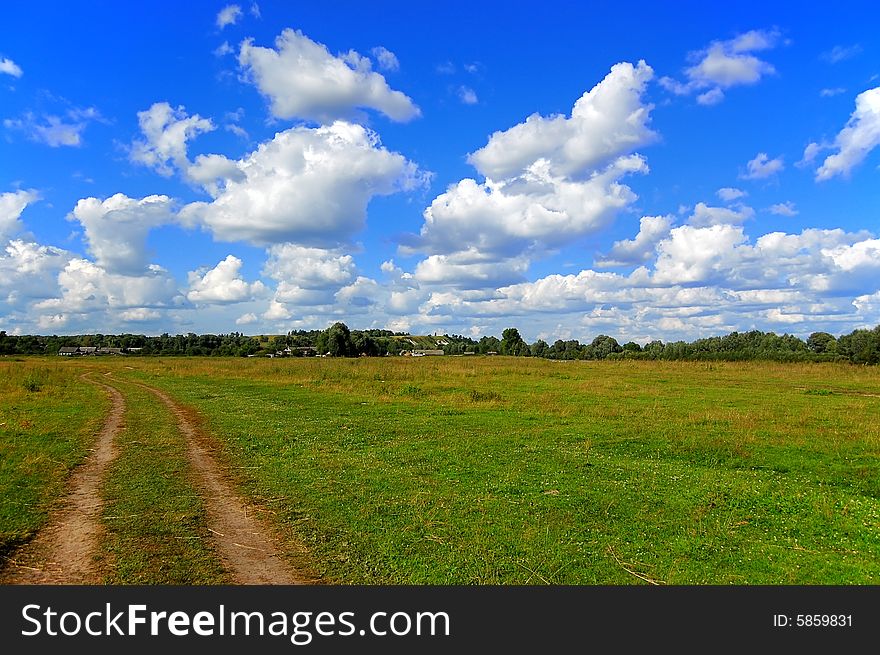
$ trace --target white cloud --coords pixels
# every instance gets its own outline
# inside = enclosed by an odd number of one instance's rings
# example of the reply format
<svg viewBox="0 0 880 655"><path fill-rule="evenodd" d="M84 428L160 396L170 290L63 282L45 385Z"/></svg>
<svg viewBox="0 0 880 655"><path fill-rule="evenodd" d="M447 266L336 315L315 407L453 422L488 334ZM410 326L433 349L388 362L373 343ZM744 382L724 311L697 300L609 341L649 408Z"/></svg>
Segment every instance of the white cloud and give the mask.
<svg viewBox="0 0 880 655"><path fill-rule="evenodd" d="M723 91L720 88L716 87L697 96L697 103L706 106L710 106L718 104L723 100L725 96Z"/></svg>
<svg viewBox="0 0 880 655"><path fill-rule="evenodd" d="M494 288L515 283L523 280L529 264L528 259L522 256L510 258L500 261L495 257L486 255L474 248L448 254L432 255L418 263L413 276L417 282L430 285L440 284L471 289Z"/></svg>
<svg viewBox="0 0 880 655"><path fill-rule="evenodd" d="M135 308L133 309L125 310L119 313L120 319L126 322L146 322L159 320L163 315L158 310L145 308Z"/></svg>
<svg viewBox="0 0 880 655"><path fill-rule="evenodd" d="M559 247L578 237L595 231L607 223L616 212L635 201L636 195L620 179L628 174L648 172L642 157L631 155L617 160L604 169L596 172L585 181L574 181L551 175L549 162L544 160L535 164L520 177L500 182L488 180L482 185L471 179L465 179L451 186L433 201L423 214L425 220L416 249L437 254L450 253L473 248L496 257L515 256L527 249Z"/></svg>
<svg viewBox="0 0 880 655"><path fill-rule="evenodd" d="M166 270L156 265L152 265L138 275L127 275L109 272L97 264L84 259L72 258L58 275L61 296L37 302L34 306L37 311L76 313L94 313L109 310L119 310L181 306L184 301L174 280Z"/></svg>
<svg viewBox="0 0 880 655"><path fill-rule="evenodd" d="M213 54L218 57L222 57L235 52L234 48L232 48L228 42L229 41L225 41L213 51Z"/></svg>
<svg viewBox="0 0 880 655"><path fill-rule="evenodd" d="M390 88L382 75L371 70L371 62L353 50L334 57L324 45L313 41L299 31L285 29L276 40L276 49L254 46L250 40L242 42L238 62L265 97L269 98L272 114L279 118L298 118L322 122L357 116L357 109L374 109L397 121L408 121L420 115L420 110L405 94Z"/></svg>
<svg viewBox="0 0 880 655"><path fill-rule="evenodd" d="M353 257L338 249L311 248L289 243L273 245L268 250L268 258L263 270L263 274L277 281L274 300L281 303L290 303L300 306L315 306L332 304L338 291L356 280L356 269Z"/></svg>
<svg viewBox="0 0 880 655"><path fill-rule="evenodd" d="M658 245L658 259L655 267L654 278L659 283L681 284L707 281L721 269L729 267L735 246L745 242L746 238L741 226L720 223L705 227L699 227L688 225L672 229L669 237Z"/></svg>
<svg viewBox="0 0 880 655"><path fill-rule="evenodd" d="M236 172L230 168L213 201L192 203L181 211L181 219L206 226L218 239L230 241L244 240L260 245L284 242L295 242L307 245L333 246L350 240L364 225L367 205L372 197L412 189L425 184L427 177L416 165L382 147L375 133L359 125L337 122L320 128L295 127L279 133L271 140L260 145L258 149L235 163ZM197 160L196 172L206 172L207 160ZM216 172L226 166L225 162L214 160Z"/></svg>
<svg viewBox="0 0 880 655"><path fill-rule="evenodd" d="M428 256L416 266L414 277L421 284L446 285L461 289L487 289L523 280L532 259L596 231L611 221L615 214L633 203L637 196L621 181L625 176L649 170L643 157L629 152L657 137L648 127L652 105L643 105L640 99L652 74L651 68L641 61L637 66L625 62L614 66L609 74L575 103L571 117L557 116L546 118L536 114L510 129L493 133L485 147L472 154L468 160L487 178L482 183L467 178L449 186L423 213L424 222L419 235L405 240L400 248L404 254L423 253Z"/></svg>
<svg viewBox="0 0 880 655"><path fill-rule="evenodd" d="M715 105L724 98L723 90L736 86L757 84L763 77L776 73L774 67L751 53L772 49L777 45L780 35L777 31L753 30L726 41L714 41L705 49L689 53L688 58L693 64L684 71L687 81L681 82L669 77L664 77L659 80L661 86L678 95L689 95L697 91L707 89L698 96L698 103L705 105Z"/></svg>
<svg viewBox="0 0 880 655"><path fill-rule="evenodd" d="M642 60L635 66L629 63L617 63L604 79L575 102L570 118L561 115L546 117L534 114L521 123L505 131L494 132L487 145L470 155L468 160L481 173L491 179L502 179L521 174L541 158L549 161L553 175L575 176L599 167L620 155L652 142L657 136L648 126L653 105L643 104L642 97L654 71Z"/></svg>
<svg viewBox="0 0 880 655"><path fill-rule="evenodd" d="M603 267L624 266L634 264L643 264L653 258L657 244L669 234L673 221L672 216L645 216L640 219L640 227L639 232L634 239L617 241L613 245L608 254L597 261L595 265Z"/></svg>
<svg viewBox="0 0 880 655"><path fill-rule="evenodd" d="M64 269L71 257L70 253L61 249L19 239L8 241L0 254L0 308L4 304L10 309L24 309L32 300L49 298L57 293L57 277L59 272Z"/></svg>
<svg viewBox="0 0 880 655"><path fill-rule="evenodd" d="M796 166L803 167L812 163L821 151L825 150L829 147L811 141L805 148L802 159L796 163Z"/></svg>
<svg viewBox="0 0 880 655"><path fill-rule="evenodd" d="M736 209L709 206L701 202L696 205L692 214L688 219L688 224L697 227L705 227L715 225L736 225L741 224L754 216L754 212L752 208L745 206L740 206Z"/></svg>
<svg viewBox="0 0 880 655"><path fill-rule="evenodd" d="M820 97L827 98L836 96L846 92L846 89L841 87L835 87L833 88L824 88L820 90Z"/></svg>
<svg viewBox="0 0 880 655"><path fill-rule="evenodd" d="M722 187L716 192L717 196L724 202L731 202L748 195L747 192L737 188L729 187Z"/></svg>
<svg viewBox="0 0 880 655"><path fill-rule="evenodd" d="M257 19L261 19L261 11L257 2L253 2L250 7L250 12L253 17Z"/></svg>
<svg viewBox="0 0 880 655"><path fill-rule="evenodd" d="M119 193L102 201L97 198L91 197L79 200L69 218L76 219L84 228L90 251L98 264L109 272L130 275L141 273L147 268L149 257L146 247L146 239L150 230L158 226L174 222L174 202L166 196L153 195L140 199L133 199Z"/></svg>
<svg viewBox="0 0 880 655"><path fill-rule="evenodd" d="M256 323L259 320L256 314L252 313L245 313L237 318L235 322L236 325L248 325Z"/></svg>
<svg viewBox="0 0 880 655"><path fill-rule="evenodd" d="M835 64L854 57L862 52L862 47L858 44L854 44L850 46L835 45L831 50L824 52L819 57L828 63Z"/></svg>
<svg viewBox="0 0 880 655"><path fill-rule="evenodd" d="M38 193L34 190L18 190L20 191L0 193L0 243L22 231L25 228L19 219L22 213L27 206L39 199Z"/></svg>
<svg viewBox="0 0 880 655"><path fill-rule="evenodd" d="M243 264L242 260L232 255L228 255L225 259L218 263L213 269L192 271L188 274L189 286L188 299L197 304L213 304L234 303L252 299L265 291L265 286L259 281L248 283L240 277L240 271Z"/></svg>
<svg viewBox="0 0 880 655"><path fill-rule="evenodd" d="M458 90L458 95L459 99L463 104L470 105L478 104L479 101L477 95L474 90L466 86L461 86Z"/></svg>
<svg viewBox="0 0 880 655"><path fill-rule="evenodd" d="M31 112L27 112L18 119L3 119L4 127L24 132L28 138L36 142L42 143L54 148L65 146L70 147L80 147L83 142L82 134L92 121L106 122L97 109L91 108L71 108L64 115L46 114L38 116Z"/></svg>
<svg viewBox="0 0 880 655"><path fill-rule="evenodd" d="M2 58L0 61L0 73L7 74L17 78L22 77L23 73L22 69L12 60L8 58Z"/></svg>
<svg viewBox="0 0 880 655"><path fill-rule="evenodd" d="M772 214L789 217L795 216L799 213L796 208L794 203L790 201L786 201L786 202L774 204L768 209Z"/></svg>
<svg viewBox="0 0 880 655"><path fill-rule="evenodd" d="M193 163L186 168L185 173L187 178L203 186L213 197L219 195L227 180L240 182L245 179L245 175L238 166L238 162L229 159L222 155L210 154L208 155L198 155Z"/></svg>
<svg viewBox="0 0 880 655"><path fill-rule="evenodd" d="M419 313L402 317L408 325L442 324L450 320L465 330L466 325L479 323L491 332L516 323L527 333L561 334L561 326L579 326L591 337L601 331L625 338L692 338L742 329L744 325L790 332L795 324L805 330L828 329L838 331L877 314L877 277L880 270L880 241L864 233L852 234L837 230L805 230L799 234L770 233L751 244L739 225L722 224L705 227L687 225L671 229L655 247L657 258L652 270L649 263L626 275L585 270L575 275L550 275L531 282L523 282L479 292L448 287L434 292L418 308Z"/></svg>
<svg viewBox="0 0 880 655"><path fill-rule="evenodd" d="M783 157L778 157L771 160L766 153L762 152L747 163L747 172L741 175L740 178L747 180L765 179L774 175L784 170Z"/></svg>
<svg viewBox="0 0 880 655"><path fill-rule="evenodd" d="M188 116L183 105L174 109L166 101L153 104L148 110L138 112L138 121L144 139L134 141L130 149L130 159L134 162L150 167L163 176L171 176L174 170L172 164L185 173L189 166L187 155L187 141L202 133L210 132L216 128L213 122L198 115Z"/></svg>
<svg viewBox="0 0 880 655"><path fill-rule="evenodd" d="M856 107L845 126L836 137L832 146L837 152L828 156L816 172L816 181L828 180L838 175L847 176L855 166L862 162L869 153L880 144L880 86L859 94L856 99Z"/></svg>
<svg viewBox="0 0 880 655"><path fill-rule="evenodd" d="M219 29L222 29L229 25L234 25L241 17L243 12L240 6L236 5L228 5L219 11L216 17L216 24Z"/></svg>
<svg viewBox="0 0 880 655"><path fill-rule="evenodd" d="M291 312L281 303L275 300L271 300L268 310L262 314L262 318L272 321L276 321L290 319L292 316Z"/></svg>
<svg viewBox="0 0 880 655"><path fill-rule="evenodd" d="M394 53L382 46L372 48L371 53L377 62L380 70L391 72L398 71L400 67L398 59Z"/></svg>

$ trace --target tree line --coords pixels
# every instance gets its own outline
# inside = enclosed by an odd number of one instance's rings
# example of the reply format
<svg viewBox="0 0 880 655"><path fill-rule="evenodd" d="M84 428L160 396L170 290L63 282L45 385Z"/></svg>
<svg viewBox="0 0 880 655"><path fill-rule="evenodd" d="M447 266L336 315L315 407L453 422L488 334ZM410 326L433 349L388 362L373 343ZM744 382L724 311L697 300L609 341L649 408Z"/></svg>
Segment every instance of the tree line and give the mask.
<svg viewBox="0 0 880 655"><path fill-rule="evenodd" d="M446 355L491 354L566 360L633 359L660 360L706 360L837 361L865 364L880 364L880 326L870 329L858 329L838 337L826 332L814 332L805 340L793 335L754 330L698 339L691 342L654 340L643 346L632 341L621 344L613 337L602 334L585 344L575 340L557 340L550 344L540 339L530 344L522 338L517 328L504 329L500 337L486 336L476 339L456 334L428 337L387 330L351 330L341 321L324 330L298 330L275 336L249 336L236 332L225 334L186 334L150 336L131 334L108 335L96 334L66 336L12 335L0 330L0 355L55 354L61 347L86 346L121 349L130 354L173 356L296 356L325 355L346 357L399 355L417 349L442 349Z"/></svg>

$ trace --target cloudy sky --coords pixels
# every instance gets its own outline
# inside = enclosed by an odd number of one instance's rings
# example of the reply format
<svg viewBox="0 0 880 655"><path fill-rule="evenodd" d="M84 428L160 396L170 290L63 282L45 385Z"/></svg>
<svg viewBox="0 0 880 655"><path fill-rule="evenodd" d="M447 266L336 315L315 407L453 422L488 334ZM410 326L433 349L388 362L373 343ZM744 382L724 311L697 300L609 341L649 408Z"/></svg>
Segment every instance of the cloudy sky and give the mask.
<svg viewBox="0 0 880 655"><path fill-rule="evenodd" d="M470 3L259 3L6 3L0 15L0 330L25 334L208 332L280 333L345 321L350 327L483 335L516 325L527 339L591 338L602 332L622 340L685 339L756 328L805 335L820 329L837 334L880 323L880 13L873 3L806 3L793 13L790 3L559 3Z"/></svg>

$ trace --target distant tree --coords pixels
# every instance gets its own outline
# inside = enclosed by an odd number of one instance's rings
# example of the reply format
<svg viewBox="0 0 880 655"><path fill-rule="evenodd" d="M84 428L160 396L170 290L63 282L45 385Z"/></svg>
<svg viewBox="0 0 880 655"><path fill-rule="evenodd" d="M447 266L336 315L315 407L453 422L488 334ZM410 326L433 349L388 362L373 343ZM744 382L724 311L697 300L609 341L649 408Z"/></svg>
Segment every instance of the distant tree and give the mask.
<svg viewBox="0 0 880 655"><path fill-rule="evenodd" d="M834 336L826 332L814 332L807 338L807 347L813 352L817 354L832 354L836 351L837 341Z"/></svg>
<svg viewBox="0 0 880 655"><path fill-rule="evenodd" d="M332 356L339 357L355 355L349 328L343 322L336 322L328 330L328 350Z"/></svg>
<svg viewBox="0 0 880 655"><path fill-rule="evenodd" d="M502 333L502 338L500 346L500 353L507 355L521 355L525 343L520 334L516 328L507 328Z"/></svg>
<svg viewBox="0 0 880 655"><path fill-rule="evenodd" d="M484 354L491 352L500 352L501 342L497 337L491 336L484 336L478 341L477 352Z"/></svg>
<svg viewBox="0 0 880 655"><path fill-rule="evenodd" d="M598 359L603 359L612 353L617 353L622 351L622 348L614 338L606 335L599 335L590 344L594 352L594 356Z"/></svg>
<svg viewBox="0 0 880 655"><path fill-rule="evenodd" d="M531 345L530 349L532 357L546 357L548 353L550 348L548 344L544 340L538 339L535 343Z"/></svg>
<svg viewBox="0 0 880 655"><path fill-rule="evenodd" d="M351 341L353 350L352 354L357 355L363 355L372 357L379 355L379 348L376 340L368 334L363 332L354 332L351 336Z"/></svg>
<svg viewBox="0 0 880 655"><path fill-rule="evenodd" d="M642 352L642 347L637 343L630 341L623 345L623 351L630 352Z"/></svg>

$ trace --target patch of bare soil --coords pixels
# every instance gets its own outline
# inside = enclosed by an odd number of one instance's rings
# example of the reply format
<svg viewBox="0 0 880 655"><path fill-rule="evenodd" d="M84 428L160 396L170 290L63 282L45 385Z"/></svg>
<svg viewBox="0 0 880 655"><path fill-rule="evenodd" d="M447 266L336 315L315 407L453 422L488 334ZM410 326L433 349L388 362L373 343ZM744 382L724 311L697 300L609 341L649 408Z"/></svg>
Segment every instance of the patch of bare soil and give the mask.
<svg viewBox="0 0 880 655"><path fill-rule="evenodd" d="M313 577L295 571L279 555L279 548L269 529L257 514L257 508L247 502L236 493L211 451L210 445L205 436L198 430L196 422L183 407L162 391L144 384L134 383L148 390L163 402L175 415L180 430L186 438L188 457L195 472L197 481L202 488L206 509L209 529L214 537L217 550L227 570L236 584L307 584L316 582Z"/></svg>
<svg viewBox="0 0 880 655"><path fill-rule="evenodd" d="M12 555L0 575L0 584L96 584L101 581L96 559L103 530L101 515L103 504L101 489L107 468L117 454L113 441L122 428L125 405L122 394L113 387L91 379L84 373L82 379L102 387L110 394L111 408L90 455L72 474L69 483L70 490L62 505L51 514L48 524L29 542Z"/></svg>

